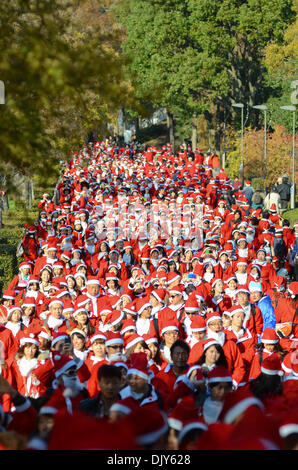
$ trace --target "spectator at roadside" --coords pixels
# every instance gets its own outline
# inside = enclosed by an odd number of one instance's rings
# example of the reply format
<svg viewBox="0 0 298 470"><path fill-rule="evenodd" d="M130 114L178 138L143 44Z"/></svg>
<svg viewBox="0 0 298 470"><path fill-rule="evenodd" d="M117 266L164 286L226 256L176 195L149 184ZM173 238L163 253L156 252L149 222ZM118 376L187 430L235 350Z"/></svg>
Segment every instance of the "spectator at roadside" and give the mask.
<svg viewBox="0 0 298 470"><path fill-rule="evenodd" d="M287 209L289 201L290 201L291 187L286 176L282 178L282 183L278 185L276 189L278 194L280 195L280 207L281 211L285 211Z"/></svg>

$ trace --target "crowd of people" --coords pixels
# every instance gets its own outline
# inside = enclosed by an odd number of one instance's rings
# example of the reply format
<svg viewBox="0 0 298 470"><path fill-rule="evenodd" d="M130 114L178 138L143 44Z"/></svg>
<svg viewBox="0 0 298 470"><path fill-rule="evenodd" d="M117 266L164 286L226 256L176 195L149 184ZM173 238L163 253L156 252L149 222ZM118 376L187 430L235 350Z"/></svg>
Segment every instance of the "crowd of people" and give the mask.
<svg viewBox="0 0 298 470"><path fill-rule="evenodd" d="M253 206L253 188L248 180L244 188L229 179L223 168L214 169L209 155L182 146L175 154L169 144L160 149L151 146L142 152L120 147L109 140L87 145L61 166L61 174L53 196L45 193L38 204L39 216L34 224L26 225L20 253L23 257L18 273L3 292L0 308L0 446L4 449L53 450L122 449L203 450L247 449L270 450L298 449L298 314L298 280L297 276L298 221L292 227L279 213L273 202L267 210L261 205Z"/></svg>

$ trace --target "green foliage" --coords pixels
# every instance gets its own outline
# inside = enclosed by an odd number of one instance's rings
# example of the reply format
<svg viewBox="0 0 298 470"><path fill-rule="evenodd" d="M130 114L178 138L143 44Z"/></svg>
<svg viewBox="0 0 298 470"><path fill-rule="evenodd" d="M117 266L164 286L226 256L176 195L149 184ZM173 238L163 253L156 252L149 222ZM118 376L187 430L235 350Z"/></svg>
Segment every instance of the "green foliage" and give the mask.
<svg viewBox="0 0 298 470"><path fill-rule="evenodd" d="M298 208L295 209L286 211L282 213L282 217L285 219L288 219L290 222L291 227L293 227L293 224L298 221Z"/></svg>
<svg viewBox="0 0 298 470"><path fill-rule="evenodd" d="M121 103L131 100L132 90L122 79L122 60L117 50L118 41L116 32L102 32L98 25L84 25L77 13L78 6L87 1L51 0L3 0L0 4L0 23L1 29L0 46L1 52L0 79L5 83L6 103L1 109L0 130L0 171L11 176L16 168L27 175L37 175L41 184L46 185L49 174L57 178L57 164L59 160L70 154L71 149L81 147L87 132L97 127L99 134L110 113L114 113Z"/></svg>
<svg viewBox="0 0 298 470"><path fill-rule="evenodd" d="M181 130L189 132L191 119L213 108L216 113L225 107L227 112L227 122L232 122L231 103L237 100L251 105L266 102L272 91L272 85L265 80L266 74L265 66L262 61L264 48L270 40L282 44L285 28L294 21L295 15L291 8L293 4L292 0L248 0L240 2L236 0L175 0L168 1L150 0L121 0L116 10L119 20L126 27L126 35L123 45L123 53L129 61L127 72L136 90L138 97L145 102L151 101L155 106L165 106L173 114ZM257 113L251 115L253 125L257 123L259 118Z"/></svg>

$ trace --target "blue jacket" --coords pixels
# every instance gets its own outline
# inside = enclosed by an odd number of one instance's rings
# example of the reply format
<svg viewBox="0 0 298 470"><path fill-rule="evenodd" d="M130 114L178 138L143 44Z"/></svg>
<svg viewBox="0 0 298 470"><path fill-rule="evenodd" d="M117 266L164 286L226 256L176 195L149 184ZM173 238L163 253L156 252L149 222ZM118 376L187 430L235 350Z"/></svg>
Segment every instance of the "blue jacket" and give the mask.
<svg viewBox="0 0 298 470"><path fill-rule="evenodd" d="M255 304L260 308L262 314L263 320L263 331L267 328L275 328L276 322L275 312L271 302L270 296L268 295L267 295L263 297Z"/></svg>

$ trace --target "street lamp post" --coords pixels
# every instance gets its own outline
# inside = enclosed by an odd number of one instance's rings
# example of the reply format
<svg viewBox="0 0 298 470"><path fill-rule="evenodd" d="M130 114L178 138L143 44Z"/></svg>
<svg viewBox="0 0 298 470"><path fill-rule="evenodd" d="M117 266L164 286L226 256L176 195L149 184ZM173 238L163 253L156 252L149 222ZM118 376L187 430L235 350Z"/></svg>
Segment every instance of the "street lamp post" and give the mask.
<svg viewBox="0 0 298 470"><path fill-rule="evenodd" d="M241 185L243 188L244 184L244 168L243 149L243 134L244 128L243 130L244 125L243 112L244 108L244 104L240 103L235 103L231 105L233 106L233 107L241 109L241 155L240 174Z"/></svg>
<svg viewBox="0 0 298 470"><path fill-rule="evenodd" d="M265 187L267 193L267 186L266 182L267 174L267 109L268 109L266 105L256 105L252 108L264 111L264 163Z"/></svg>
<svg viewBox="0 0 298 470"><path fill-rule="evenodd" d="M291 105L287 106L282 106L280 107L281 109L293 112L293 130L292 151L292 178L291 197L291 209L295 209L295 125L296 111L296 107Z"/></svg>
<svg viewBox="0 0 298 470"><path fill-rule="evenodd" d="M3 81L1 79L0 82L0 105L4 105L5 103L5 86ZM4 227L3 226L2 221L2 210L0 206L0 228Z"/></svg>

